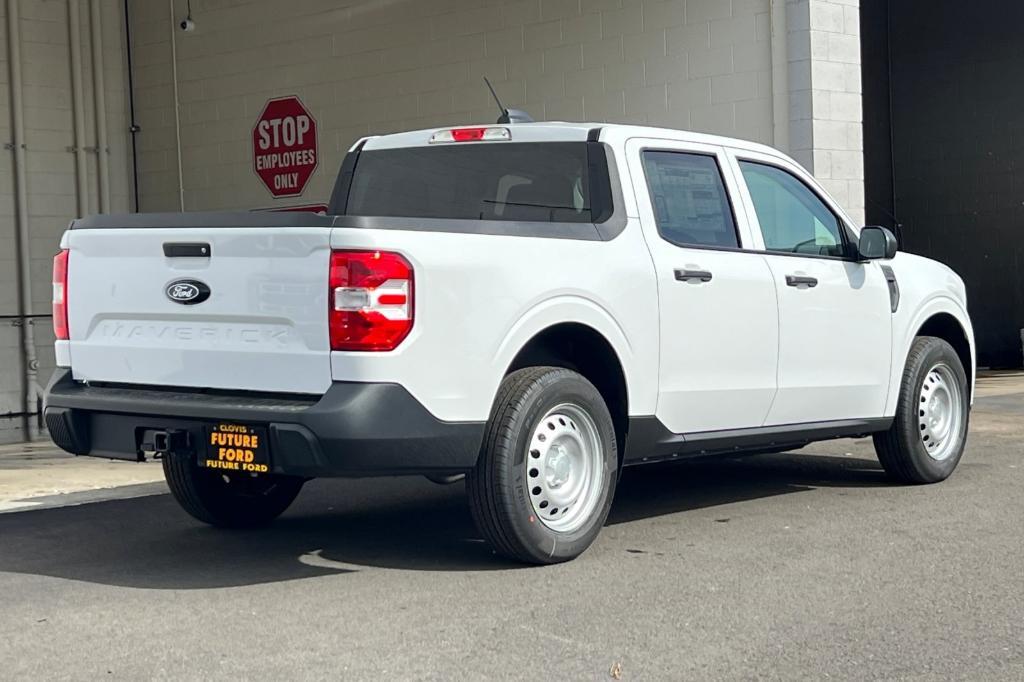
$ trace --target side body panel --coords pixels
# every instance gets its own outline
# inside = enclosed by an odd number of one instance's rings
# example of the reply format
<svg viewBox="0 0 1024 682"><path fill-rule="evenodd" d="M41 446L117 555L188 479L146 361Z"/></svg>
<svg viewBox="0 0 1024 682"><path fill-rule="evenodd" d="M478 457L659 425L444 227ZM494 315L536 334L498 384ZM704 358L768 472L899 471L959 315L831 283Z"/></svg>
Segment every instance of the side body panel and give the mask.
<svg viewBox="0 0 1024 682"><path fill-rule="evenodd" d="M518 352L534 335L556 324L570 322L592 327L611 344L625 371L630 415L654 414L657 390L658 340L657 296L651 261L635 218L629 217L622 234L609 241L562 239L336 227L330 241L333 248L378 249L401 252L415 269L415 322L411 333L396 350L385 353L332 352L331 375L337 381L392 382L401 384L437 417L447 421L486 421L500 381Z"/></svg>
<svg viewBox="0 0 1024 682"><path fill-rule="evenodd" d="M883 416L891 375L891 315L888 286L879 262L862 262L809 255L763 251L763 257L771 270L778 299L779 325L778 391L765 425L777 425L848 419L877 418ZM854 233L848 219L809 174L788 158L756 152L732 149L729 156L756 242L755 249L764 250L765 246L753 201L738 163L741 159L771 165L788 172L803 182L844 222L851 240ZM793 285L792 277L810 278L817 283L813 286Z"/></svg>
<svg viewBox="0 0 1024 682"><path fill-rule="evenodd" d="M737 249L728 250L681 246L665 240L659 233L641 155L646 150L684 153L716 158L722 173L726 191L730 190L724 152L720 147L654 138L634 138L625 143L629 172L646 242L653 260L660 308L659 334L661 338L658 407L655 415L672 433L684 433L762 426L775 395L778 328L776 295L770 271L761 255ZM741 244L750 244L743 207L733 199L733 213ZM711 276L706 282L698 279L679 280L675 271L705 272Z"/></svg>
<svg viewBox="0 0 1024 682"><path fill-rule="evenodd" d="M887 284L876 262L864 264L834 260L801 259L782 256L767 256L779 297L780 348L779 363L779 392L765 424L790 424L802 422L882 417L889 385L890 369L891 315ZM811 276L819 282L814 288L788 286L787 276Z"/></svg>

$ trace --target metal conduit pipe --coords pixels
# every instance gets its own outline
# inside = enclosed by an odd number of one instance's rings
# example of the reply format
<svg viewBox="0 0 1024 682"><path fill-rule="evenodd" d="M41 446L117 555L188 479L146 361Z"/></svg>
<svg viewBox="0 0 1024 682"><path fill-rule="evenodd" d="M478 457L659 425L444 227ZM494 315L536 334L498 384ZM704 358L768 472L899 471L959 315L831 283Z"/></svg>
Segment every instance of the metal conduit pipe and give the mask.
<svg viewBox="0 0 1024 682"><path fill-rule="evenodd" d="M179 211L185 212L183 173L180 116L180 104L178 84L176 49L176 25L174 0L169 0L170 20L171 71L173 96L176 152L179 205Z"/></svg>
<svg viewBox="0 0 1024 682"><path fill-rule="evenodd" d="M102 21L102 0L90 0L90 18L92 65L93 74L96 140L98 167L99 212L107 214L110 210L110 194L109 155L107 129L107 117L105 91L105 74L103 54Z"/></svg>
<svg viewBox="0 0 1024 682"><path fill-rule="evenodd" d="M68 14L70 50L73 118L74 122L74 149L76 169L76 205L77 217L84 217L88 212L88 190L86 161L84 105L82 66L80 0L68 0Z"/></svg>
<svg viewBox="0 0 1024 682"><path fill-rule="evenodd" d="M32 415L38 411L38 398L41 394L37 381L37 362L32 322L31 258L29 240L26 158L21 51L19 25L20 21L18 0L6 0L8 55L12 128L12 140L14 164L16 242L17 246L19 287L18 310L21 335L23 370L22 414L24 433L31 441L38 436L38 416L35 420Z"/></svg>

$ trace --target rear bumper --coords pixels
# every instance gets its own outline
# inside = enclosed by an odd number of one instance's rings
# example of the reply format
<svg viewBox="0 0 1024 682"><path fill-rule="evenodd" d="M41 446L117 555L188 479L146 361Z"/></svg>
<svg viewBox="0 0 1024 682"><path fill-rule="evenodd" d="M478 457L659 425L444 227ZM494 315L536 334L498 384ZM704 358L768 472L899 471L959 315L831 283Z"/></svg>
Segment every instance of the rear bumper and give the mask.
<svg viewBox="0 0 1024 682"><path fill-rule="evenodd" d="M276 396L155 387L95 386L74 382L69 369L57 369L46 390L44 414L50 434L57 446L74 454L138 461L143 458L140 448L142 433L148 429L188 431L192 443L203 443L203 429L211 423L229 421L267 427L274 473L312 477L418 474L445 475L465 472L475 467L485 424L474 422L459 423L439 421L400 384L337 382L322 396Z"/></svg>

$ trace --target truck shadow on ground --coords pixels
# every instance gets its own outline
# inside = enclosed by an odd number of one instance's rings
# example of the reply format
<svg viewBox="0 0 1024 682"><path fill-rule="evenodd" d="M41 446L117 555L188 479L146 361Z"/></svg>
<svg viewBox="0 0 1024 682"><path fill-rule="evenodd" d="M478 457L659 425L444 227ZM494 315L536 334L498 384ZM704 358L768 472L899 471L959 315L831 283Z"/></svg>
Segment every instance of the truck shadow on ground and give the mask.
<svg viewBox="0 0 1024 682"><path fill-rule="evenodd" d="M493 554L474 529L462 485L438 486L417 478L322 481L310 482L291 510L269 528L247 531L227 531L205 527L183 514L169 494L0 515L0 570L118 586L157 589L198 589L251 585L379 569L450 571L513 569L519 566ZM693 510L824 488L887 486L877 461L847 457L764 455L756 457L681 462L628 469L623 475L608 524L621 524ZM694 542L700 544L700 529L690 529ZM688 520L682 513L677 519L682 528Z"/></svg>

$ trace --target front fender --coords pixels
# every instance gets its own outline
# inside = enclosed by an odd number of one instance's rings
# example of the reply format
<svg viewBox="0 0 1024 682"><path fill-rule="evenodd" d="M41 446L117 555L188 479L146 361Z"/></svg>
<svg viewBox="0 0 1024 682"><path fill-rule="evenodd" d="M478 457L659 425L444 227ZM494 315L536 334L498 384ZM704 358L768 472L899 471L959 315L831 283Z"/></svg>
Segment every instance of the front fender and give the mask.
<svg viewBox="0 0 1024 682"><path fill-rule="evenodd" d="M970 346L972 359L976 357L974 334L970 318L965 308L960 302L948 295L942 293L938 293L921 302L903 315L899 315L894 319L893 334L892 368L885 415L890 416L895 415L900 386L907 357L911 346L918 332L929 319L938 314L947 314L953 317L961 326ZM971 400L973 405L974 391L974 384L976 377L976 361L972 361L971 367L967 368L971 385Z"/></svg>

